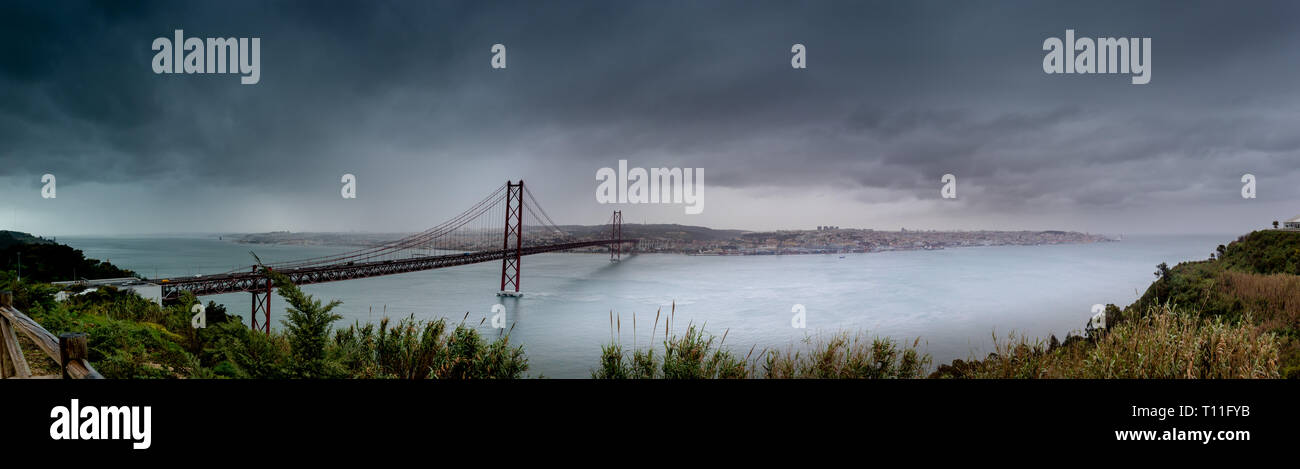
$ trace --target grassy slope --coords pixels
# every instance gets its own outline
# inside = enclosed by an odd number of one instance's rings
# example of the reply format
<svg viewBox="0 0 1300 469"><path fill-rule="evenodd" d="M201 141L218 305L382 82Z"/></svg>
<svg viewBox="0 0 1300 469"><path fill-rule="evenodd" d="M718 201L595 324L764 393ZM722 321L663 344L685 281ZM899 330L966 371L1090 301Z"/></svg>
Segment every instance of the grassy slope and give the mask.
<svg viewBox="0 0 1300 469"><path fill-rule="evenodd" d="M0 270L17 272L20 258L23 279L44 282L65 281L83 278L88 279L119 278L135 276L134 272L119 268L109 263L86 257L82 251L25 233L10 231L0 231Z"/></svg>
<svg viewBox="0 0 1300 469"><path fill-rule="evenodd" d="M1022 337L998 344L996 352L983 361L957 361L940 367L934 377L1279 377L1300 378L1300 231L1267 230L1253 232L1215 250L1217 258L1182 263L1172 268L1157 266L1157 278L1137 301L1122 310L1110 304L1107 309L1107 332L1090 339L1071 337L1063 344L1033 343ZM1158 371L1150 366L1154 361L1165 365Z"/></svg>
<svg viewBox="0 0 1300 469"><path fill-rule="evenodd" d="M1254 325L1259 331L1276 334L1281 340L1282 375L1289 378L1300 378L1300 231L1267 230L1252 232L1221 248L1218 259L1182 263L1169 270L1169 274L1157 280L1125 313L1131 315L1165 302L1196 311L1203 317L1220 318L1230 321L1244 321Z"/></svg>

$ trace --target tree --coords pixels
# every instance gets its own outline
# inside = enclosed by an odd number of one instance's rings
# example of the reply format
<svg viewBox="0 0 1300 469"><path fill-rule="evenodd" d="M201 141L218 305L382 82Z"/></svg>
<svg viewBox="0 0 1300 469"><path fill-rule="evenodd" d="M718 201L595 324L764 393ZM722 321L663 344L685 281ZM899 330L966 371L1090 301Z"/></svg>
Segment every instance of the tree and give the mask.
<svg viewBox="0 0 1300 469"><path fill-rule="evenodd" d="M1279 222L1275 220L1275 221L1272 222L1273 228L1276 229L1279 227Z"/></svg>
<svg viewBox="0 0 1300 469"><path fill-rule="evenodd" d="M1167 264L1163 262L1157 265L1157 271L1153 274L1159 279L1166 279L1170 272L1169 268Z"/></svg>
<svg viewBox="0 0 1300 469"><path fill-rule="evenodd" d="M287 309L287 319L281 321L289 340L291 351L295 358L298 376L305 378L327 378L338 374L331 363L326 359L325 354L332 323L343 317L331 311L343 303L336 299L324 305L320 301L303 292L285 275L268 268L257 259L262 272L272 280L279 293L290 305Z"/></svg>

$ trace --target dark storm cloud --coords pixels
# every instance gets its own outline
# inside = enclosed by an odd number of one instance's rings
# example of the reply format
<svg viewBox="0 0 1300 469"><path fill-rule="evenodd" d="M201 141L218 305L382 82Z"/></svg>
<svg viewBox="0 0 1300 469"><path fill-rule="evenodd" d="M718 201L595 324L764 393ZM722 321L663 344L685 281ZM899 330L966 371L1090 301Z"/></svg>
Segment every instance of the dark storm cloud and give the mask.
<svg viewBox="0 0 1300 469"><path fill-rule="evenodd" d="M1300 115L1294 83L1300 82L1300 30L1292 25L1300 6L1293 3L1103 2L941 2L513 2L194 2L5 4L0 28L0 176L26 176L56 172L62 184L157 185L160 197L169 188L193 184L272 196L331 190L341 172L361 173L363 180L429 196L511 177L545 178L560 197L589 201L594 170L629 158L633 165L707 167L709 187L739 190L845 191L849 203L935 198L942 174L957 174L972 208L992 213L1041 204L1067 209L1130 207L1155 201L1192 204L1231 198L1242 172L1291 181L1300 173ZM1152 84L1131 86L1126 76L1048 76L1041 72L1043 38L1062 35L1067 27L1084 36L1153 37ZM262 37L261 83L244 87L233 75L153 75L150 42L178 28L192 37ZM509 70L489 69L489 47L496 42L508 45ZM789 69L790 45L807 44L809 69ZM1293 184L1272 191L1273 197L1300 197ZM434 177L458 170L460 178ZM505 164L522 174L500 172Z"/></svg>

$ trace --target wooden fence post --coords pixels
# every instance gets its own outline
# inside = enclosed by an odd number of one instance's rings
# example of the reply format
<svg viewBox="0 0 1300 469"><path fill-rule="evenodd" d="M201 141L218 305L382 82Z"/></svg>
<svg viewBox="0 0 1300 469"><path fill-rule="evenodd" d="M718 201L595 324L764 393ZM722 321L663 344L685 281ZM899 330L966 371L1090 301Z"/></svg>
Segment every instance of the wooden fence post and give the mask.
<svg viewBox="0 0 1300 469"><path fill-rule="evenodd" d="M4 363L5 367L10 369L13 372L5 371L0 375L6 375L21 378L29 378L31 375L30 369L23 354L15 332L13 326L7 318L0 316L0 343L3 347L0 353L6 355L7 359Z"/></svg>
<svg viewBox="0 0 1300 469"><path fill-rule="evenodd" d="M9 364L7 345L7 337L0 329L0 380L16 373L16 369ZM0 307L11 306L12 302L12 291L8 290L0 291ZM1 316L0 321L5 320ZM13 373L9 371L13 369Z"/></svg>
<svg viewBox="0 0 1300 469"><path fill-rule="evenodd" d="M11 367L10 363L9 354L7 348L7 337L0 330L0 379L6 378L12 374L16 374L16 370L12 372L10 371ZM7 321L7 319L0 315L0 321Z"/></svg>
<svg viewBox="0 0 1300 469"><path fill-rule="evenodd" d="M85 359L87 355L87 345L85 333L66 332L59 335L60 362L64 379L71 379L67 370L68 365L71 361Z"/></svg>

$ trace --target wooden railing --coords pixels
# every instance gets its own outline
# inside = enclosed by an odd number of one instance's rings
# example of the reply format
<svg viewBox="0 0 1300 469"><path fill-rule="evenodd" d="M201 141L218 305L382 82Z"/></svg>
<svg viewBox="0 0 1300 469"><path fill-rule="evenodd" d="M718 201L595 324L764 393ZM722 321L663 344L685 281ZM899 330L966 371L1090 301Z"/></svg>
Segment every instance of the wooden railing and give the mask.
<svg viewBox="0 0 1300 469"><path fill-rule="evenodd" d="M69 333L55 336L29 317L12 306L12 294L8 292L0 292L0 378L32 378L31 370L24 356L15 331L20 331L34 342L36 346L48 356L60 364L63 372L63 378L84 379L102 379L103 377L85 360L87 351L85 335L78 333ZM55 378L59 376L36 376Z"/></svg>

